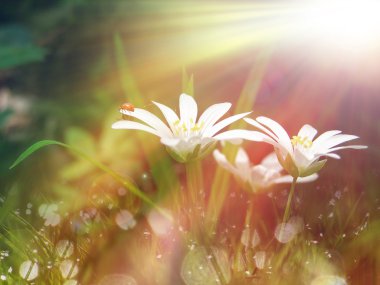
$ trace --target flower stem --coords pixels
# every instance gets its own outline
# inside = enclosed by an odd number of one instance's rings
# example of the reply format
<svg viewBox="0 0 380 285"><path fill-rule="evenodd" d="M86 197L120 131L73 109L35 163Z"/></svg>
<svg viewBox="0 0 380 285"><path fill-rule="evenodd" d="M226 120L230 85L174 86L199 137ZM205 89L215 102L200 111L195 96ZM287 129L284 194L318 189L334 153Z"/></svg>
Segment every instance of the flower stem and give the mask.
<svg viewBox="0 0 380 285"><path fill-rule="evenodd" d="M188 192L190 201L190 207L192 215L191 218L191 224L192 230L195 234L196 239L200 242L202 242L204 238L202 233L204 224L205 198L204 190L203 185L203 178L202 165L200 160L199 160L186 163L187 187ZM224 285L227 284L224 277L215 255L213 251L209 245L205 246L208 255L212 257L211 259L211 263L220 281L220 284Z"/></svg>
<svg viewBox="0 0 380 285"><path fill-rule="evenodd" d="M292 180L291 188L289 193L287 202L283 218L282 223L282 225L280 233L280 237L282 236L285 225L285 224L288 220L290 215L292 198L294 194L296 182L298 178L299 177L293 177L293 182Z"/></svg>
<svg viewBox="0 0 380 285"><path fill-rule="evenodd" d="M198 209L204 210L204 196L203 179L202 166L201 161L194 161L186 163L187 186L191 201L191 206L196 209L191 209L193 210Z"/></svg>

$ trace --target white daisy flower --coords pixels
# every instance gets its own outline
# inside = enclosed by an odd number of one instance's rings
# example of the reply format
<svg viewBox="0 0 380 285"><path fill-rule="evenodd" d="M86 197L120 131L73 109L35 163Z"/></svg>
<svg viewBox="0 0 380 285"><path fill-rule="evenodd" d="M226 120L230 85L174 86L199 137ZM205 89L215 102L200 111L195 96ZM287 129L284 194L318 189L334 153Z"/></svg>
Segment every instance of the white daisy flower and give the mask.
<svg viewBox="0 0 380 285"><path fill-rule="evenodd" d="M341 157L333 152L346 148L357 149L363 149L368 147L363 145L351 145L337 147L342 143L359 138L354 135L341 134L341 131L333 130L325 132L315 139L318 130L307 124L302 127L296 136L290 138L282 126L273 120L266 117L259 117L254 120L246 117L245 121L250 124L261 130L262 139L258 139L258 132L253 132L252 138L246 137L244 138L255 141L263 141L273 145L278 159L280 163L288 173L294 177L305 177L317 172L325 165L326 159L320 160L321 157L329 157L338 159Z"/></svg>
<svg viewBox="0 0 380 285"><path fill-rule="evenodd" d="M215 159L220 166L231 172L244 187L255 192L261 189L267 188L274 184L287 183L292 183L293 177L289 175L284 175L282 167L278 161L274 152L271 153L264 158L260 164L256 165L252 164L247 154L243 148L239 148L235 160L234 164L230 163L225 156L218 150L214 150L213 154ZM307 182L315 181L318 177L317 173L313 175L299 179L298 183Z"/></svg>
<svg viewBox="0 0 380 285"><path fill-rule="evenodd" d="M202 157L211 151L216 141L223 140L236 141L243 137L247 130L237 130L218 133L223 129L234 122L248 115L251 112L237 114L217 122L231 107L231 103L223 103L215 104L206 109L198 119L198 107L193 97L186 94L181 94L179 100L179 105L180 117L170 108L157 102L153 102L161 111L167 122L167 124L150 112L143 109L128 106L128 108L121 108L120 111L123 115L133 117L141 121L142 123L129 120L121 120L113 124L111 128L118 129L138 129L155 135L161 138L161 143L165 145L172 156L181 163Z"/></svg>

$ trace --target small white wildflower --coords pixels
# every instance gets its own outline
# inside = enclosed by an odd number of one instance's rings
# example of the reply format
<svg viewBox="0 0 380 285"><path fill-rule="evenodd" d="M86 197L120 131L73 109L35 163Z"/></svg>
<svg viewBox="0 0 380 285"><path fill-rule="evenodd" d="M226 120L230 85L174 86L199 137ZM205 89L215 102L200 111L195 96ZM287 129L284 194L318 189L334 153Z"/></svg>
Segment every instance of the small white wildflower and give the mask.
<svg viewBox="0 0 380 285"><path fill-rule="evenodd" d="M328 131L320 135L318 138L314 139L318 131L311 126L306 124L300 130L291 140L287 133L282 126L273 120L266 117L259 117L254 120L249 118L243 119L248 123L261 130L262 132L252 131L251 138L247 137L248 140L259 141L263 141L273 145L279 161L287 172L294 177L305 177L317 172L325 165L327 159L320 160L321 157L329 157L337 159L341 157L334 153L336 151L349 148L354 149L363 149L368 147L361 145L352 145L336 147L345 142L353 140L359 137L352 135L341 134L341 131L335 130Z"/></svg>
<svg viewBox="0 0 380 285"><path fill-rule="evenodd" d="M218 164L233 174L244 186L248 186L249 190L255 191L269 187L274 184L287 183L291 183L293 179L291 175L282 175L283 168L278 161L275 153L274 152L268 155L262 160L261 164L256 165L252 165L248 156L248 155L243 148L239 148L235 159L235 163L231 164L223 154L218 150L214 150L213 155ZM302 178L298 180L299 183L310 182L316 180L318 176L316 173L307 177Z"/></svg>
<svg viewBox="0 0 380 285"><path fill-rule="evenodd" d="M227 126L249 114L251 112L234 115L218 122L217 122L231 107L231 103L225 103L215 104L206 109L198 119L198 107L193 97L186 94L181 94L179 100L179 105L180 117L170 108L157 102L153 102L161 111L167 122L166 124L152 113L140 108L133 108L133 110L121 108L120 112L124 115L136 118L145 124L128 120L122 120L114 123L111 128L118 129L138 129L155 135L161 138L161 143L167 147L169 153L179 162L184 162L202 157L208 153L213 147L216 141L222 140L233 141L242 139L246 130L234 130L216 134Z"/></svg>

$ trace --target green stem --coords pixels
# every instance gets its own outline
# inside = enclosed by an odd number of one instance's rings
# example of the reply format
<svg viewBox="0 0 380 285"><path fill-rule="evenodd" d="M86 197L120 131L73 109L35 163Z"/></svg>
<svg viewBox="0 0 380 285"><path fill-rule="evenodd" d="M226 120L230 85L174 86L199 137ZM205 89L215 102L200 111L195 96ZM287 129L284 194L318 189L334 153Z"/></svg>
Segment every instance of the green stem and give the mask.
<svg viewBox="0 0 380 285"><path fill-rule="evenodd" d="M191 207L194 212L199 214L200 210L204 212L204 194L203 179L202 166L201 161L196 160L186 163L187 186L190 197Z"/></svg>
<svg viewBox="0 0 380 285"><path fill-rule="evenodd" d="M299 177L294 177L292 182L291 187L288 198L286 206L285 211L282 222L283 224L287 222L289 218L290 214L290 211L292 198L294 194L296 182L298 178Z"/></svg>
<svg viewBox="0 0 380 285"><path fill-rule="evenodd" d="M190 203L190 208L192 212L191 221L192 230L195 234L195 236L198 241L202 241L204 238L202 233L202 229L204 225L204 217L205 205L204 188L203 179L202 164L200 160L186 162L187 187ZM206 245L205 247L208 255L212 256L211 263L222 285L227 284L221 270L214 253L210 246Z"/></svg>
<svg viewBox="0 0 380 285"><path fill-rule="evenodd" d="M293 182L292 180L291 188L289 193L287 202L283 218L279 236L279 239L281 242L284 231L287 220L288 221L290 214L292 198L295 190L296 180L297 182L298 177L293 177Z"/></svg>

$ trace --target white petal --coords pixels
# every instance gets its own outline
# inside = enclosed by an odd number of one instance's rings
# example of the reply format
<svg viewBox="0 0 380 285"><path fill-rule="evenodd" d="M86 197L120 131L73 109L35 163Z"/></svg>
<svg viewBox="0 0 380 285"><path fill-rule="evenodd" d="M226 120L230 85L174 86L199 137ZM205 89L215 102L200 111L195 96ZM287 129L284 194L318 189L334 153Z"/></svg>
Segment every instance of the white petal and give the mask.
<svg viewBox="0 0 380 285"><path fill-rule="evenodd" d="M150 112L143 109L137 108L135 108L134 111L130 111L122 110L120 112L125 115L129 116L134 117L142 121L156 130L158 130L156 131L162 135L159 136L172 136L172 133L166 124L165 124L156 116Z"/></svg>
<svg viewBox="0 0 380 285"><path fill-rule="evenodd" d="M283 169L281 165L278 160L277 156L275 152L273 152L264 157L260 164L266 167L274 170L278 170L279 171Z"/></svg>
<svg viewBox="0 0 380 285"><path fill-rule="evenodd" d="M292 183L293 181L293 177L290 175L284 175L276 179L272 182L277 184L288 183ZM297 183L306 183L314 181L318 178L318 174L312 174L312 175L305 177L299 178L297 179Z"/></svg>
<svg viewBox="0 0 380 285"><path fill-rule="evenodd" d="M170 147L174 147L180 143L180 139L176 138L172 138L164 137L165 138L161 138L161 143Z"/></svg>
<svg viewBox="0 0 380 285"><path fill-rule="evenodd" d="M329 149L327 153L332 152L343 149L366 149L369 147L362 145L349 145L347 146L337 147Z"/></svg>
<svg viewBox="0 0 380 285"><path fill-rule="evenodd" d="M162 104L152 101L160 110L164 116L170 127L171 127L172 131L174 131L174 126L175 122L179 121L179 119L176 113L170 108Z"/></svg>
<svg viewBox="0 0 380 285"><path fill-rule="evenodd" d="M260 164L261 165L256 165L251 168L251 181L252 185L253 185L260 188L264 188L268 187L272 184L274 180L280 176L280 172L270 169L269 169L264 166Z"/></svg>
<svg viewBox="0 0 380 285"><path fill-rule="evenodd" d="M229 171L233 174L239 176L240 176L239 173L235 167L227 160L226 156L216 149L216 150L213 151L213 154L214 158L219 165L223 168Z"/></svg>
<svg viewBox="0 0 380 285"><path fill-rule="evenodd" d="M248 155L243 148L239 148L235 158L235 164L239 171L245 173L246 173L247 177L249 175L250 167L250 160L248 156Z"/></svg>
<svg viewBox="0 0 380 285"><path fill-rule="evenodd" d="M358 138L358 136L352 135L339 134L332 137L331 137L322 143L317 144L319 145L314 146L316 150L320 151L321 152L327 152L329 149L345 142L353 140Z"/></svg>
<svg viewBox="0 0 380 285"><path fill-rule="evenodd" d="M309 166L315 159L314 155L311 155L307 153L303 150L297 147L296 147L294 151L294 161L295 165L299 168L305 168Z"/></svg>
<svg viewBox="0 0 380 285"><path fill-rule="evenodd" d="M282 176L277 178L273 180L273 183L278 184L288 183L292 183L293 179L293 177L289 175L284 175Z"/></svg>
<svg viewBox="0 0 380 285"><path fill-rule="evenodd" d="M331 158L338 159L342 158L338 155L333 153L322 153L324 154L320 154L320 156L330 157Z"/></svg>
<svg viewBox="0 0 380 285"><path fill-rule="evenodd" d="M236 164L240 164L249 165L250 161L248 155L244 149L243 148L239 148L237 153L236 155L235 162Z"/></svg>
<svg viewBox="0 0 380 285"><path fill-rule="evenodd" d="M281 147L282 146L292 157L293 153L293 150L291 142L289 137L287 133L283 127L280 124L273 120L269 118L265 117L259 117L255 120L272 130L274 134L278 137L278 141Z"/></svg>
<svg viewBox="0 0 380 285"><path fill-rule="evenodd" d="M251 113L252 112L247 112L245 113L238 114L227 118L219 122L213 126L203 134L206 136L213 137L215 134L227 126L240 119Z"/></svg>
<svg viewBox="0 0 380 285"><path fill-rule="evenodd" d="M323 133L317 138L313 142L313 146L316 145L322 144L323 142L336 135L342 132L338 130L330 130L332 131L327 131Z"/></svg>
<svg viewBox="0 0 380 285"><path fill-rule="evenodd" d="M306 138L312 141L317 133L317 130L311 126L307 124L305 124L299 131L298 136L302 138Z"/></svg>
<svg viewBox="0 0 380 285"><path fill-rule="evenodd" d="M181 121L186 122L191 122L195 123L196 122L197 114L197 104L194 99L193 97L183 93L183 94L180 95L179 103L180 111L180 115Z"/></svg>
<svg viewBox="0 0 380 285"><path fill-rule="evenodd" d="M121 120L112 124L112 128L115 129L131 129L140 130L153 134L157 136L161 136L156 130L143 124L131 121L125 120Z"/></svg>
<svg viewBox="0 0 380 285"><path fill-rule="evenodd" d="M315 173L311 175L306 177L301 177L297 179L297 183L306 183L315 181L318 177L318 174Z"/></svg>
<svg viewBox="0 0 380 285"><path fill-rule="evenodd" d="M250 118L244 118L245 121L255 127L261 130L267 134L269 136L276 141L278 140L278 137L272 132L265 127L261 125L261 124Z"/></svg>
<svg viewBox="0 0 380 285"><path fill-rule="evenodd" d="M229 103L218 103L220 104L215 104L207 108L200 117L198 121L201 125L203 121L203 132L207 131L207 129L211 127L231 108L231 104Z"/></svg>

